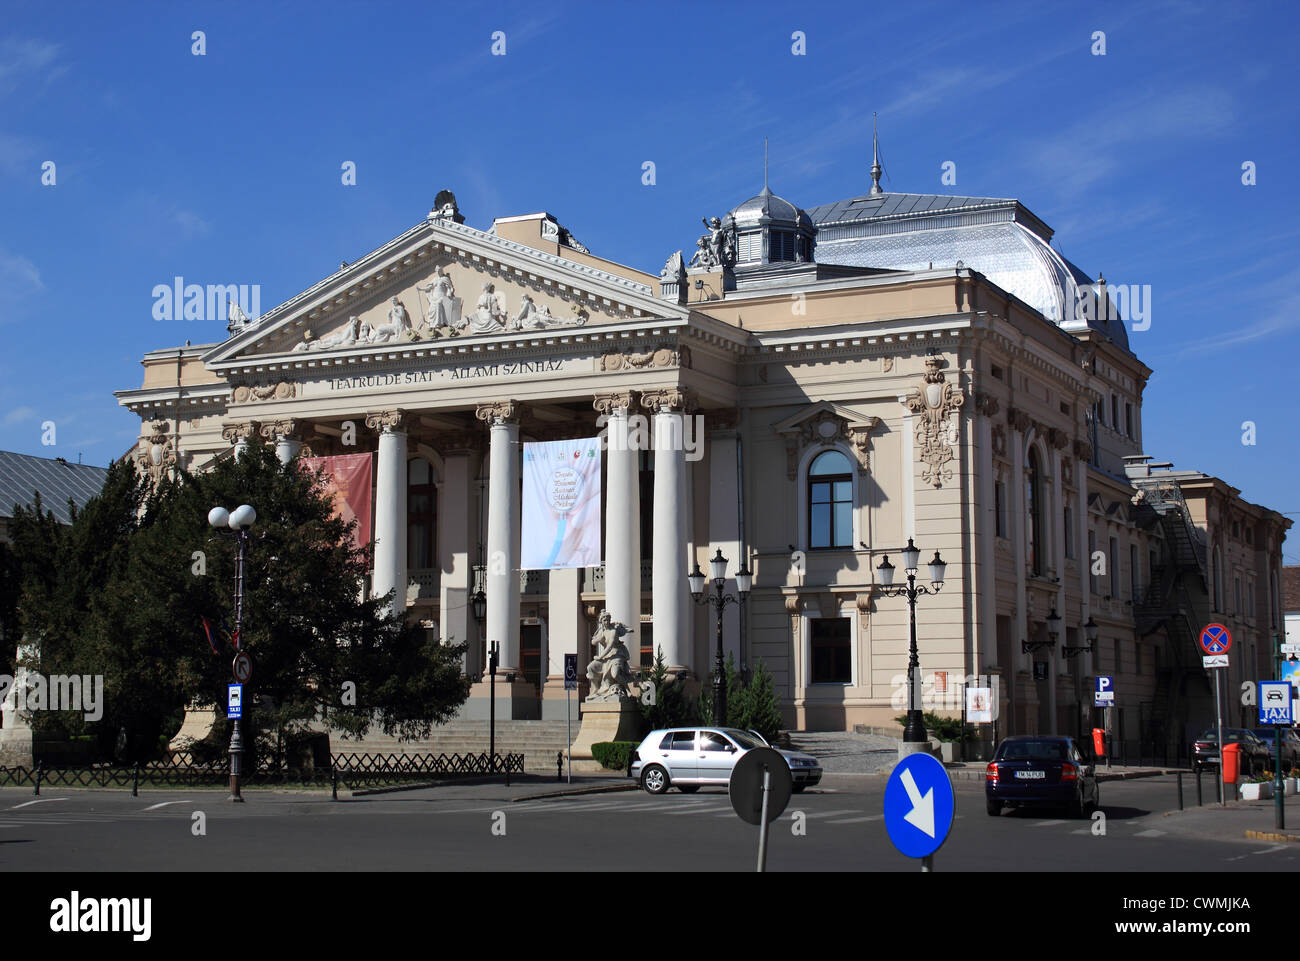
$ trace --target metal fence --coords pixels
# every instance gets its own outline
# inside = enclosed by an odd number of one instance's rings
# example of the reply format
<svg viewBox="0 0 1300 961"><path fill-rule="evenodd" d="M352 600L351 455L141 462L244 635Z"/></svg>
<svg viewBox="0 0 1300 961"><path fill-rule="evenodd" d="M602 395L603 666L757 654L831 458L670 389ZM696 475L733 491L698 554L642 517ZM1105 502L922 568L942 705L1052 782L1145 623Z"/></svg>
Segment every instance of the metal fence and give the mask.
<svg viewBox="0 0 1300 961"><path fill-rule="evenodd" d="M243 785L311 784L353 787L380 784L398 784L446 777L503 774L507 777L524 772L523 753L497 754L493 760L486 754L331 754L329 766L311 767L264 759L240 778ZM38 794L41 784L70 787L129 787L137 791L141 785L194 787L227 784L229 777L229 760L224 757L202 762L187 752L175 752L165 759L133 765L100 764L77 766L48 765L42 760L33 767L0 767L0 786L33 786Z"/></svg>

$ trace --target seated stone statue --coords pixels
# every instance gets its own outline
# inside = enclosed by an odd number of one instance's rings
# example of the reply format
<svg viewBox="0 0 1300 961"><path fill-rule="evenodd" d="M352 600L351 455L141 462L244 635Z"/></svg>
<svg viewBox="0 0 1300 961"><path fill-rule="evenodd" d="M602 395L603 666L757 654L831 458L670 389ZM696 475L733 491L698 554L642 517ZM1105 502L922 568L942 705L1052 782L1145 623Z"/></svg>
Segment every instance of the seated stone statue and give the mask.
<svg viewBox="0 0 1300 961"><path fill-rule="evenodd" d="M621 637L630 634L625 625L613 622L609 611L605 610L600 615L596 632L592 638L593 659L589 662L586 673L591 685L590 692L586 700L590 702L602 702L617 701L628 696L628 685L631 681L629 666L630 654Z"/></svg>

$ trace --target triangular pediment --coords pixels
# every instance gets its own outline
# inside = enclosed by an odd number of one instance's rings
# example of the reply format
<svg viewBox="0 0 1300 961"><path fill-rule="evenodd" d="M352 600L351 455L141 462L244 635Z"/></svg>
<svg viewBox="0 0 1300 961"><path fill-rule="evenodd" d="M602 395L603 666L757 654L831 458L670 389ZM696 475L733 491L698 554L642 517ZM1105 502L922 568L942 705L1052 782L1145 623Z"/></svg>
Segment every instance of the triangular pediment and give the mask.
<svg viewBox="0 0 1300 961"><path fill-rule="evenodd" d="M773 430L779 434L793 434L802 432L808 427L828 417L839 418L850 429L871 430L878 422L880 418L864 414L852 408L829 401L823 401L808 406L797 413L773 425Z"/></svg>
<svg viewBox="0 0 1300 961"><path fill-rule="evenodd" d="M486 338L539 336L637 320L687 320L687 310L655 298L650 285L531 248L522 244L458 224L431 220L417 226L356 263L349 265L244 327L203 357L210 368L265 358L316 359L358 351L382 351L419 345L442 346Z"/></svg>

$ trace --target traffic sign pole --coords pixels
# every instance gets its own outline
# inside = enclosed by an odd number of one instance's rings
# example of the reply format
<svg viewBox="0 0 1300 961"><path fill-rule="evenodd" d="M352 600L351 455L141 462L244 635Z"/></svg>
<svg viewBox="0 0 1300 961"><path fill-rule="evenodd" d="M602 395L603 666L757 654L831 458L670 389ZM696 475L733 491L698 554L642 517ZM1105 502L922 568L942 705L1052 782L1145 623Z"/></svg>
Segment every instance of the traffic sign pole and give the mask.
<svg viewBox="0 0 1300 961"><path fill-rule="evenodd" d="M1222 668L1215 668L1215 685L1218 745L1220 750L1219 775L1219 798L1221 807L1226 806L1226 796L1224 778L1224 768L1226 756L1223 739L1221 680Z"/></svg>
<svg viewBox="0 0 1300 961"><path fill-rule="evenodd" d="M762 796L762 807L760 827L760 836L757 873L764 873L766 864L768 833L768 816L771 781L770 770L765 767L763 771Z"/></svg>

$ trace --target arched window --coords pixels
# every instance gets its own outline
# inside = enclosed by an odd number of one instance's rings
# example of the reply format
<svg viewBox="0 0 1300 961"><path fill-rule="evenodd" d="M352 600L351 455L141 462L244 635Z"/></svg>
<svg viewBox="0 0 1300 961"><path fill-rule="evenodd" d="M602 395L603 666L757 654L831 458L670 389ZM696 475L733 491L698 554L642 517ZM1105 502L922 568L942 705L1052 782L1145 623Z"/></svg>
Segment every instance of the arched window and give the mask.
<svg viewBox="0 0 1300 961"><path fill-rule="evenodd" d="M436 566L435 539L436 494L431 466L424 458L414 458L408 461L408 489L407 512L408 536L408 556L407 561L409 569L427 569Z"/></svg>
<svg viewBox="0 0 1300 961"><path fill-rule="evenodd" d="M1036 576L1044 574L1043 565L1045 554L1042 541L1042 484L1037 451L1031 448L1028 457L1028 471L1026 479L1026 504L1029 541L1027 546L1029 554L1028 559L1031 572Z"/></svg>
<svg viewBox="0 0 1300 961"><path fill-rule="evenodd" d="M813 549L851 549L853 545L853 525L852 468L849 458L839 450L829 450L818 455L809 467L807 485L808 513L808 544Z"/></svg>

